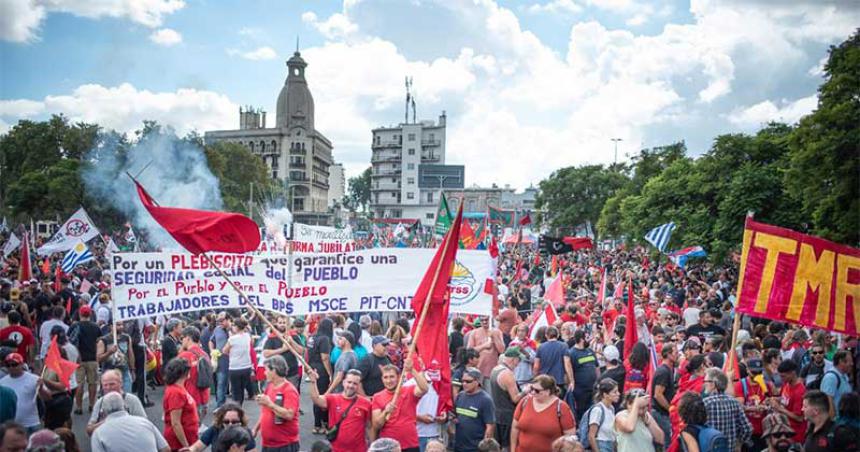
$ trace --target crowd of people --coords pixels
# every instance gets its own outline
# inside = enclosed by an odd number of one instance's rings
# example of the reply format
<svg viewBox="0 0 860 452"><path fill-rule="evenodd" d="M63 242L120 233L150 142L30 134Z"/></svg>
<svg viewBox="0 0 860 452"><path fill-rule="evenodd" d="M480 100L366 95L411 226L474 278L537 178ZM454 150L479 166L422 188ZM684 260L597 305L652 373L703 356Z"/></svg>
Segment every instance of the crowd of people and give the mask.
<svg viewBox="0 0 860 452"><path fill-rule="evenodd" d="M84 442L94 451L243 451L296 452L309 442L314 451L618 451L856 451L860 430L857 338L746 316L735 319L736 264L691 263L684 269L669 263L650 262L644 249L581 250L552 257L526 246L509 246L498 259L497 308L490 316L452 315L448 339L452 377L451 409L438 411L440 395L430 375L416 370L416 357L409 353L415 315L395 312L344 313L302 318L233 310L194 312L176 316L119 321L112 320L109 274L101 270L100 259L58 280L49 270L28 281L16 281L17 260L6 259L0 284L0 451L77 451ZM79 365L68 385L43 363L54 339L63 358ZM89 414L85 438L73 435L72 414ZM558 277L564 289L563 301L550 301L545 292ZM312 425L313 441L300 438L300 421ZM553 303L556 317L538 325L547 303ZM636 329L637 342L624 345L627 329ZM299 405L303 393L314 407L305 413ZM252 421L246 409L256 404L260 415ZM161 412L150 399L161 393Z"/></svg>

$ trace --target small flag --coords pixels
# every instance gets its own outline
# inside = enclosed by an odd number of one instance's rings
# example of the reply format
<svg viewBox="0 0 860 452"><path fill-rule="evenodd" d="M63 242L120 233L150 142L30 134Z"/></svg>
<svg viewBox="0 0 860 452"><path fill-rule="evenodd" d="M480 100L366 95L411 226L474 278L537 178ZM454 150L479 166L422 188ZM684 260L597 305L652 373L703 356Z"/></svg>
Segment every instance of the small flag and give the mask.
<svg viewBox="0 0 860 452"><path fill-rule="evenodd" d="M106 246L105 253L106 256L110 257L112 254L120 252L119 248L113 240L113 238L109 238Z"/></svg>
<svg viewBox="0 0 860 452"><path fill-rule="evenodd" d="M545 235L539 237L539 245L550 255L558 255L574 251L573 247L567 244L561 239Z"/></svg>
<svg viewBox="0 0 860 452"><path fill-rule="evenodd" d="M63 359L61 355L57 341L57 336L53 336L52 340L46 355L44 363L46 368L50 369L57 374L61 382L69 389L70 384L70 378L78 367L76 363Z"/></svg>
<svg viewBox="0 0 860 452"><path fill-rule="evenodd" d="M604 304L606 297L607 281L608 277L607 270L604 268L602 275L599 291L597 297L597 304L605 307Z"/></svg>
<svg viewBox="0 0 860 452"><path fill-rule="evenodd" d="M67 252L60 266L63 272L64 273L69 274L79 265L93 260L93 255L89 249L83 241L79 241L72 249Z"/></svg>
<svg viewBox="0 0 860 452"><path fill-rule="evenodd" d="M8 231L8 226L6 217L4 215L2 222L2 224L0 224L0 231L4 232L7 231Z"/></svg>
<svg viewBox="0 0 860 452"><path fill-rule="evenodd" d="M453 218L450 212L447 200L443 192L442 194L436 215L436 220L434 228L437 235L444 235L451 226L453 222Z"/></svg>
<svg viewBox="0 0 860 452"><path fill-rule="evenodd" d="M540 327L547 326L545 327L552 326L558 319L558 315L552 303L546 303L543 310L538 315L531 327L529 334L529 336L532 340L536 339L537 332Z"/></svg>
<svg viewBox="0 0 860 452"><path fill-rule="evenodd" d="M648 232L644 238L661 252L665 252L666 247L670 240L672 232L676 227L674 223L670 222L657 227Z"/></svg>
<svg viewBox="0 0 860 452"><path fill-rule="evenodd" d="M700 257L707 257L706 251L700 246L695 246L689 247L668 254L669 259L682 269L685 268L686 263L689 258Z"/></svg>
<svg viewBox="0 0 860 452"><path fill-rule="evenodd" d="M29 240L30 238L29 233L25 232L23 234L23 241L20 254L19 275L19 281L23 282L32 279L32 264L30 258L30 244Z"/></svg>
<svg viewBox="0 0 860 452"><path fill-rule="evenodd" d="M526 211L524 215L520 218L519 222L520 226L524 226L528 225L532 223L532 221L530 217L530 212Z"/></svg>
<svg viewBox="0 0 860 452"><path fill-rule="evenodd" d="M546 289L544 300L551 301L553 305L558 306L564 306L564 289L562 279L560 276L554 279Z"/></svg>
<svg viewBox="0 0 860 452"><path fill-rule="evenodd" d="M638 328L635 315L635 300L634 291L632 285L632 281L628 281L628 301L627 308L625 312L626 319L622 359L628 360L629 357L634 345L639 341L638 332Z"/></svg>
<svg viewBox="0 0 860 452"><path fill-rule="evenodd" d="M11 233L8 239L3 248L4 258L8 258L9 255L18 249L22 242L14 233Z"/></svg>

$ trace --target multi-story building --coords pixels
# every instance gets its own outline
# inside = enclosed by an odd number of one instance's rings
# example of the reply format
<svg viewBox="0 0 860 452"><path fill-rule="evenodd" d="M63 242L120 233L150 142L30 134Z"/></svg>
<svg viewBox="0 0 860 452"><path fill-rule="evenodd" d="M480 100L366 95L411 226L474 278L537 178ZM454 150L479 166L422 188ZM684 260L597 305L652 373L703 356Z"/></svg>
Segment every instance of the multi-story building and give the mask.
<svg viewBox="0 0 860 452"><path fill-rule="evenodd" d="M266 112L252 108L240 109L240 128L236 130L208 131L203 138L207 144L221 141L241 144L260 157L267 165L272 177L283 182L287 190L287 203L296 221L309 224L330 224L329 201L330 167L333 163L331 142L320 132L314 128L314 102L305 77L306 63L297 50L287 62L288 75L277 100L275 127L266 128Z"/></svg>
<svg viewBox="0 0 860 452"><path fill-rule="evenodd" d="M502 209L510 210L514 210L518 212L524 211L531 211L535 210L536 197L539 191L535 186L530 186L521 193L517 193L515 189L506 184L502 192L501 204L500 205Z"/></svg>
<svg viewBox="0 0 860 452"><path fill-rule="evenodd" d="M488 188L480 187L476 185L460 190L445 190L445 195L452 213L456 211L462 202L464 213L477 213L486 214L489 206L491 206L498 209L502 202L503 190L494 184Z"/></svg>
<svg viewBox="0 0 860 452"><path fill-rule="evenodd" d="M460 166L445 165L446 149L446 116L443 111L437 122L427 121L404 123L391 127L381 127L372 130L372 153L371 194L370 207L372 215L377 218L397 218L419 220L425 225L433 225L441 189L462 188L464 183L464 168Z"/></svg>
<svg viewBox="0 0 860 452"><path fill-rule="evenodd" d="M332 208L336 204L342 204L342 200L346 193L346 185L344 168L342 164L338 163L334 163L329 168L329 178L328 182L329 186L328 197L328 206Z"/></svg>

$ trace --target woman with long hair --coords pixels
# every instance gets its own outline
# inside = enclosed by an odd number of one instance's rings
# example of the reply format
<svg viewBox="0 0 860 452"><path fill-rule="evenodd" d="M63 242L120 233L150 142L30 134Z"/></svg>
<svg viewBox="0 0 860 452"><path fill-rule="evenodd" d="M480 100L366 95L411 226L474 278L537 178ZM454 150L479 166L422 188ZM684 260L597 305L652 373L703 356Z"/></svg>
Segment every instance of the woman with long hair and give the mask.
<svg viewBox="0 0 860 452"><path fill-rule="evenodd" d="M393 364L402 372L403 360L408 350L405 340L407 336L407 333L401 325L395 323L387 331L386 335L389 339L389 343L387 346L387 350L388 356L392 364Z"/></svg>
<svg viewBox="0 0 860 452"><path fill-rule="evenodd" d="M222 351L223 354L229 357L228 373L232 398L240 405L243 403L246 389L252 396L256 394L256 386L252 382L252 378L254 370L251 360L251 349L254 345L250 335L247 331L248 323L244 318L239 318L234 321L232 329L232 333Z"/></svg>
<svg viewBox="0 0 860 452"><path fill-rule="evenodd" d="M332 352L333 326L332 320L328 318L324 318L319 322L315 336L311 337L308 343L308 365L315 370L319 377L316 382L317 388L321 394L326 392L330 384L331 379L333 375L330 357ZM314 404L313 410L314 416L314 423L313 434L321 434L325 432L327 419L328 416L327 411L320 408Z"/></svg>
<svg viewBox="0 0 860 452"><path fill-rule="evenodd" d="M185 388L185 382L190 372L190 365L184 358L174 358L161 370L165 385L163 400L164 426L164 436L173 452L189 447L198 440L198 432L199 420L196 403Z"/></svg>
<svg viewBox="0 0 860 452"><path fill-rule="evenodd" d="M645 389L649 378L649 370L650 354L647 346L641 342L637 342L633 347L628 358L625 361L625 378L624 389L628 392L634 389Z"/></svg>
<svg viewBox="0 0 860 452"><path fill-rule="evenodd" d="M648 410L650 398L642 389L636 389L625 394L623 405L624 409L615 416L614 425L617 441L617 452L655 452L654 443L663 444L665 439L663 431L653 418Z"/></svg>
<svg viewBox="0 0 860 452"><path fill-rule="evenodd" d="M548 375L537 375L528 387L531 396L524 397L518 404L514 414L511 429L511 442L510 446L512 452L526 452L546 450L550 450L554 440L563 435L571 435L575 433L575 424L572 411L568 404L558 397L558 390L555 379Z"/></svg>
<svg viewBox="0 0 860 452"><path fill-rule="evenodd" d="M696 392L686 392L681 396L678 412L681 419L684 423L684 427L681 431L679 440L685 446L680 450L685 450L688 452L707 452L699 450L697 437L698 435L698 429L703 427L707 422L708 418L706 409L702 398L700 394Z"/></svg>
<svg viewBox="0 0 860 452"><path fill-rule="evenodd" d="M615 415L614 408L614 404L618 402L620 395L617 384L613 379L605 378L598 383L594 398L596 403L587 411L588 421L588 435L587 440L592 451L599 452L614 452L615 448L615 437L613 424Z"/></svg>
<svg viewBox="0 0 860 452"><path fill-rule="evenodd" d="M253 436L248 428L248 418L242 407L234 402L228 401L213 413L213 425L202 434L199 439L190 448L190 452L201 452L210 446L214 446L218 441L222 433L229 428L234 427L241 427L246 429L251 438L250 442L247 446L247 450L255 449L256 445Z"/></svg>

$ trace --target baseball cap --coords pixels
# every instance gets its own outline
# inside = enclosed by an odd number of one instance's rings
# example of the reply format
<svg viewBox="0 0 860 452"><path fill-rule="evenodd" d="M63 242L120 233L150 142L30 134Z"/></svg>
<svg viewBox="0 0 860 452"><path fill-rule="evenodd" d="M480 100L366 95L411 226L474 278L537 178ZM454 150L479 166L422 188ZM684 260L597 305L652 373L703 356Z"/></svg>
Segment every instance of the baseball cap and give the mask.
<svg viewBox="0 0 860 452"><path fill-rule="evenodd" d="M692 337L686 341L684 345L683 350L694 349L701 349L701 344L697 337Z"/></svg>
<svg viewBox="0 0 860 452"><path fill-rule="evenodd" d="M474 319L473 324L474 327L480 327L481 325L481 321L480 317Z"/></svg>
<svg viewBox="0 0 860 452"><path fill-rule="evenodd" d="M305 321L301 318L296 318L293 322L293 327L296 328L300 328L305 326Z"/></svg>
<svg viewBox="0 0 860 452"><path fill-rule="evenodd" d="M795 434L794 430L790 426L787 416L781 413L771 413L764 418L762 422L763 430L762 438L766 438L777 433L782 433Z"/></svg>
<svg viewBox="0 0 860 452"><path fill-rule="evenodd" d="M479 369L472 367L467 367L464 372L464 376L467 375L472 378L476 380L479 384L481 384L483 377L483 375Z"/></svg>
<svg viewBox="0 0 860 452"><path fill-rule="evenodd" d="M363 329L368 328L370 327L372 323L372 319L367 315L362 315L359 319L359 324Z"/></svg>
<svg viewBox="0 0 860 452"><path fill-rule="evenodd" d="M618 348L613 345L609 345L603 348L603 355L606 360L610 362L620 362L620 354Z"/></svg>
<svg viewBox="0 0 860 452"><path fill-rule="evenodd" d="M14 352L7 355L4 361L7 364L14 363L19 364L23 364L24 362L23 356L18 353Z"/></svg>
<svg viewBox="0 0 860 452"><path fill-rule="evenodd" d="M760 358L753 358L748 360L747 365L748 370L752 373L756 373L757 374L763 372L763 360Z"/></svg>
<svg viewBox="0 0 860 452"><path fill-rule="evenodd" d="M92 313L92 309L88 306L84 306L80 307L79 311L79 315L82 316L90 316Z"/></svg>
<svg viewBox="0 0 860 452"><path fill-rule="evenodd" d="M511 346L506 349L504 353L505 358L506 357L513 358L518 358L523 359L524 357L519 347L515 346Z"/></svg>
<svg viewBox="0 0 860 452"><path fill-rule="evenodd" d="M356 341L355 337L352 332L346 330L339 333L338 336L345 338L350 344L351 346L355 346Z"/></svg>
<svg viewBox="0 0 860 452"><path fill-rule="evenodd" d="M374 346L378 344L385 345L389 345L390 341L387 337L379 335L372 337L372 345Z"/></svg>

